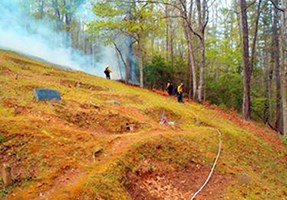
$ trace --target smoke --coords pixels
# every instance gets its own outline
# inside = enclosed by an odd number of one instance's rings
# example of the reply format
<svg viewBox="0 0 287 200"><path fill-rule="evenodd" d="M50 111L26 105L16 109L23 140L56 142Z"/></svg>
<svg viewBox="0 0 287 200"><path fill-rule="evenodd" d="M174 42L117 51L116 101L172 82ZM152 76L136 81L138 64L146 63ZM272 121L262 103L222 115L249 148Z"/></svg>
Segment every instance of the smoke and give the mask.
<svg viewBox="0 0 287 200"><path fill-rule="evenodd" d="M55 23L46 19L38 20L33 19L25 8L25 1L27 5L27 0L0 0L0 48L14 51L35 57L38 57L51 63L58 65L67 67L76 70L82 71L99 76L103 77L104 75L103 71L105 66L109 64L113 71L112 78L116 79L120 78L118 71L115 50L109 47L101 47L101 50L97 51L101 53L97 60L93 57L85 55L83 52L73 49L70 41L67 38L67 34L63 32L56 32L54 29ZM78 11L75 16L80 20L92 20L93 18L91 8L89 12L86 6L89 5L89 1L80 6ZM86 19L86 15L90 16Z"/></svg>

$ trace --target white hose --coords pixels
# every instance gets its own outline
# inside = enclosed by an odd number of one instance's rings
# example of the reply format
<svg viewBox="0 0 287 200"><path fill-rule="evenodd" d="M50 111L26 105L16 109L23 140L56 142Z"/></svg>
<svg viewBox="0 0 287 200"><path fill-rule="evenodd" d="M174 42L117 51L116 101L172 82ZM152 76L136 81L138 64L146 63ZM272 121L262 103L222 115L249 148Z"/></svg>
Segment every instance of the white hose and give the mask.
<svg viewBox="0 0 287 200"><path fill-rule="evenodd" d="M218 150L217 155L212 167L210 172L207 178L204 183L197 192L194 193L190 199L191 200L193 200L203 189L207 184L209 181L212 175L214 170L217 163L217 161L220 155L221 149L221 133L219 129L215 129L218 133Z"/></svg>

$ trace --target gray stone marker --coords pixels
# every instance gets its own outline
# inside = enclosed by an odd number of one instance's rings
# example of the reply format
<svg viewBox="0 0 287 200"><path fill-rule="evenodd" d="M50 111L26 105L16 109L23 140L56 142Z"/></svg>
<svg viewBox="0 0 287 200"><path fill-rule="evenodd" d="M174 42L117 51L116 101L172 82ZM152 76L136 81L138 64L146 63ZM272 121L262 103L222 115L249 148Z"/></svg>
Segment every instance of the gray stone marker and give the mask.
<svg viewBox="0 0 287 200"><path fill-rule="evenodd" d="M60 93L56 90L46 89L42 88L38 88L33 90L34 94L35 97L37 101L50 100L61 100L61 98Z"/></svg>

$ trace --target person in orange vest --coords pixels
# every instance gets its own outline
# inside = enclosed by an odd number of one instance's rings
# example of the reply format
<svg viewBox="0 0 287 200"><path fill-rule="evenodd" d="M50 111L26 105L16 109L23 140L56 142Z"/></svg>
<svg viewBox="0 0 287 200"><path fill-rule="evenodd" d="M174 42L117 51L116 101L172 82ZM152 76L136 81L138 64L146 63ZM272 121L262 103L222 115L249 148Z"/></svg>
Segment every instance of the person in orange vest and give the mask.
<svg viewBox="0 0 287 200"><path fill-rule="evenodd" d="M109 65L106 66L108 67L106 67L104 72L106 76L106 79L110 79L110 73L112 72L109 67Z"/></svg>
<svg viewBox="0 0 287 200"><path fill-rule="evenodd" d="M182 82L177 88L178 97L177 95L178 99L179 104L180 103L183 103L183 88L184 84Z"/></svg>

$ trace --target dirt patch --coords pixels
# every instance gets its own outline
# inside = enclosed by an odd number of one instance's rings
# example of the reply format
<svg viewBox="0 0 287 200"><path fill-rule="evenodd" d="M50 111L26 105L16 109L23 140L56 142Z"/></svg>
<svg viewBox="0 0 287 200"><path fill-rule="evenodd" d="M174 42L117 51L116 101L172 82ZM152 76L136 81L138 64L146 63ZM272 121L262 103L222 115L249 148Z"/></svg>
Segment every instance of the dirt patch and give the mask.
<svg viewBox="0 0 287 200"><path fill-rule="evenodd" d="M93 109L100 110L101 108L101 106L93 103L83 103L85 104L81 104L80 107L84 109Z"/></svg>
<svg viewBox="0 0 287 200"><path fill-rule="evenodd" d="M19 105L21 104L17 103L17 100L15 99L10 98L3 100L2 104L4 107L14 109L14 115L27 114L32 112L33 107L29 106Z"/></svg>
<svg viewBox="0 0 287 200"><path fill-rule="evenodd" d="M0 69L0 75L7 76L15 76L18 74L14 71L13 71L10 69L6 67L3 67L3 65Z"/></svg>
<svg viewBox="0 0 287 200"><path fill-rule="evenodd" d="M54 72L48 72L42 74L45 76L47 76L56 77L54 76L59 77L67 77L67 75L66 75L62 72L58 72L52 71Z"/></svg>
<svg viewBox="0 0 287 200"><path fill-rule="evenodd" d="M18 115L31 113L32 107L28 106L15 105L14 108L14 114L15 116Z"/></svg>
<svg viewBox="0 0 287 200"><path fill-rule="evenodd" d="M60 80L60 84L67 87L72 88L79 88L86 89L94 91L108 91L109 89L105 87L93 85L77 81L67 80Z"/></svg>
<svg viewBox="0 0 287 200"><path fill-rule="evenodd" d="M145 114L149 116L153 119L159 122L161 120L161 116L164 114L166 117L168 121L172 121L179 122L182 120L182 117L171 110L161 107L154 107L156 108L151 108L144 111Z"/></svg>
<svg viewBox="0 0 287 200"><path fill-rule="evenodd" d="M179 169L175 169L162 163L149 160L145 160L139 163L139 168L134 172L129 171L127 174L127 180L125 186L127 190L133 199L141 200L142 199L148 200L161 199L180 200L189 199L192 195L195 192L199 189L204 182L208 174L210 169L199 164L195 163L191 163L185 168ZM225 189L232 180L232 176L222 175L216 172L214 173L211 180L206 188L198 195L196 199L222 199Z"/></svg>
<svg viewBox="0 0 287 200"><path fill-rule="evenodd" d="M24 59L12 58L14 57L9 57L9 61L10 60L18 65L24 66L27 65L31 65L44 66L33 62L22 60Z"/></svg>
<svg viewBox="0 0 287 200"><path fill-rule="evenodd" d="M117 133L122 133L131 131L135 131L139 129L140 129L141 125L137 122L124 116L117 113L110 112L105 114L96 112L95 112L80 111L76 113L72 113L69 117L68 115L68 121L81 127L89 129L95 129L95 130L100 127L102 129L106 131L104 132Z"/></svg>
<svg viewBox="0 0 287 200"><path fill-rule="evenodd" d="M73 185L76 184L85 173L82 169L76 168L72 166L68 165L64 165L56 172L54 177L52 177L51 183L48 183L52 186L49 188L47 188L47 186L45 184L39 185L39 194L40 198L38 199L51 199L51 196L58 192L60 190L64 188L62 187L68 187ZM65 194L67 197L71 195L69 192Z"/></svg>
<svg viewBox="0 0 287 200"><path fill-rule="evenodd" d="M2 104L3 106L8 108L12 108L16 105L18 105L17 102L18 101L14 98L7 98L3 100L2 99Z"/></svg>
<svg viewBox="0 0 287 200"><path fill-rule="evenodd" d="M66 106L60 109L56 109L56 111L61 118L81 128L89 129L90 130L99 132L110 133L118 134L126 132L134 132L141 129L147 125L126 116L117 111L113 110L109 110L109 108L103 107L98 106L100 105L91 104L85 103L87 104L78 105L78 107L72 106Z"/></svg>
<svg viewBox="0 0 287 200"><path fill-rule="evenodd" d="M24 85L20 86L18 90L21 91L33 92L33 89L40 88L39 85Z"/></svg>
<svg viewBox="0 0 287 200"><path fill-rule="evenodd" d="M121 113L126 113L130 114L135 117L136 117L136 120L141 121L139 122L147 124L151 125L155 122L144 115L142 111L134 107L128 106L129 107L119 106L115 108L117 109L117 111ZM154 124L154 125L158 125L158 122Z"/></svg>

